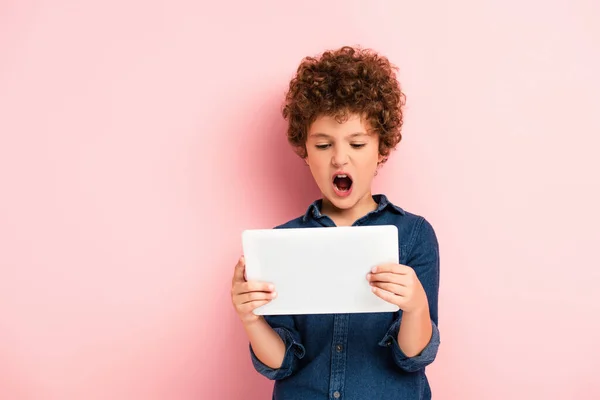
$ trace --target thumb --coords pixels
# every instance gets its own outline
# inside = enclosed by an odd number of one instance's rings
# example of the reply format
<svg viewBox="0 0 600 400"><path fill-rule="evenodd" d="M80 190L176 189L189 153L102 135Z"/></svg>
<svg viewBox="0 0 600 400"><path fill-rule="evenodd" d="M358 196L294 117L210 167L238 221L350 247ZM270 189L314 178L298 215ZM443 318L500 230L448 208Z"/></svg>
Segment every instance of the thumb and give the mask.
<svg viewBox="0 0 600 400"><path fill-rule="evenodd" d="M241 256L236 265L234 271L233 282L244 282L245 280L245 261L244 256Z"/></svg>

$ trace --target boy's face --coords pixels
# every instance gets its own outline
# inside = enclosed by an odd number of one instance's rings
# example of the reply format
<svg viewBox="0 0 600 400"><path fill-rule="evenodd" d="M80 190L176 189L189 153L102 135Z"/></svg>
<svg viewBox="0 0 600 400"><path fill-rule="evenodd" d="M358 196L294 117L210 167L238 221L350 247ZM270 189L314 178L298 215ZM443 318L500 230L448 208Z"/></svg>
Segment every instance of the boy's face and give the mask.
<svg viewBox="0 0 600 400"><path fill-rule="evenodd" d="M322 194L335 208L347 210L366 199L370 200L371 192L371 184L377 168L378 164L383 158L379 153L379 136L375 133L370 133L370 127L366 120L361 119L360 115L350 115L346 121L340 124L334 117L322 116L316 119L309 127L306 144L307 156L305 160Z"/></svg>

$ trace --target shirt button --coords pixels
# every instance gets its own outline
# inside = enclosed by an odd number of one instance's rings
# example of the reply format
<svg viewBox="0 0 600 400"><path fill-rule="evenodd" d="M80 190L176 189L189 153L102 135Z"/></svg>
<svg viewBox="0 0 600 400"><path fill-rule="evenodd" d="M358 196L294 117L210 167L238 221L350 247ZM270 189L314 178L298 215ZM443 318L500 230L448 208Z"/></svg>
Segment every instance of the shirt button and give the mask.
<svg viewBox="0 0 600 400"><path fill-rule="evenodd" d="M386 342L386 346L389 347L392 345L392 340L390 339L389 338Z"/></svg>
<svg viewBox="0 0 600 400"><path fill-rule="evenodd" d="M339 352L341 352L343 350L343 346L339 344L336 346L336 351Z"/></svg>
<svg viewBox="0 0 600 400"><path fill-rule="evenodd" d="M333 394L333 397L337 399L340 398L341 395L339 391L335 391Z"/></svg>

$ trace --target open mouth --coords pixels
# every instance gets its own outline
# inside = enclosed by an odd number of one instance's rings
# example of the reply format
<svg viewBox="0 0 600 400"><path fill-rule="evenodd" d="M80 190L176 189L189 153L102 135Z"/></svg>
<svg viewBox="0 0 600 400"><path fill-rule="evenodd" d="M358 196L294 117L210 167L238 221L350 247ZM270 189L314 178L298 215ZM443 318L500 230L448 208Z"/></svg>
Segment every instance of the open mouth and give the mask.
<svg viewBox="0 0 600 400"><path fill-rule="evenodd" d="M333 185L336 192L341 195L346 195L350 193L352 185L352 178L347 174L336 174L333 178Z"/></svg>

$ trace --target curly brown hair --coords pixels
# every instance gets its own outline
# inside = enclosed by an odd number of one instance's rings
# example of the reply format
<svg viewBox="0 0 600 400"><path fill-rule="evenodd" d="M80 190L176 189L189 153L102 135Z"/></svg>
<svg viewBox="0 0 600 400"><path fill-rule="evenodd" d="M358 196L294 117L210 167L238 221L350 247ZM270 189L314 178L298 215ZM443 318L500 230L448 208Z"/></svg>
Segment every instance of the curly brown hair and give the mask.
<svg viewBox="0 0 600 400"><path fill-rule="evenodd" d="M391 150L395 148L402 138L401 131L403 120L403 107L405 103L405 96L401 89L395 73L396 67L390 63L388 59L372 50L355 47L345 46L336 50L329 50L316 57L305 57L297 69L296 74L290 82L282 113L288 124L287 134L289 143L293 146L299 156L305 159L307 134L310 124L320 116L324 115L333 116L341 123L351 114L358 114L366 118L372 128L379 136L379 152L383 157L382 163L388 159Z"/></svg>

